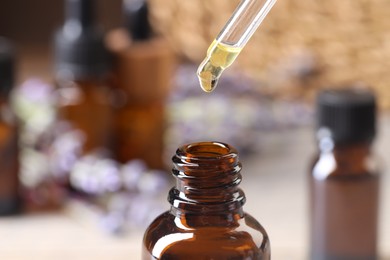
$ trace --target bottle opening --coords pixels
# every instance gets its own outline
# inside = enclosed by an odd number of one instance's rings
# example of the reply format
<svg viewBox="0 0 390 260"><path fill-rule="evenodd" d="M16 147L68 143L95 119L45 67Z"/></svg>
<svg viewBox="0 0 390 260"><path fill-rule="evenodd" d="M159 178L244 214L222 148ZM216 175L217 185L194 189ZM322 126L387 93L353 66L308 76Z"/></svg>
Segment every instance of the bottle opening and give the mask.
<svg viewBox="0 0 390 260"><path fill-rule="evenodd" d="M223 157L228 157L232 156L237 155L237 151L232 147L226 144L219 142L198 142L200 143L195 143L182 146L178 151L178 154L185 155L186 157L204 159L217 159Z"/></svg>

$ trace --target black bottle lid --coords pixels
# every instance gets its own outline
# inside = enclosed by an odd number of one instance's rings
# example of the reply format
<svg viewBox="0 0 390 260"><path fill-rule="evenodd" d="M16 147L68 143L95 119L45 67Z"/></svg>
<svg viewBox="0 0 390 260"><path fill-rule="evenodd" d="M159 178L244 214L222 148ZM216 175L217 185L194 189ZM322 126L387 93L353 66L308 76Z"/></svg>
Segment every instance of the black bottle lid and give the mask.
<svg viewBox="0 0 390 260"><path fill-rule="evenodd" d="M332 139L337 143L345 143L370 141L375 137L376 131L376 100L374 94L368 90L352 88L345 88L347 89L331 90L324 90L318 95L317 104L318 130L329 130Z"/></svg>
<svg viewBox="0 0 390 260"><path fill-rule="evenodd" d="M2 37L0 37L0 94L3 95L7 95L11 89L14 84L14 49L11 43L6 39Z"/></svg>
<svg viewBox="0 0 390 260"><path fill-rule="evenodd" d="M66 75L70 73L75 78L93 77L103 74L109 70L111 65L110 56L104 42L104 35L95 25L95 13L94 15L95 0L66 0L66 16L64 26L56 33L55 40L55 60L57 73Z"/></svg>
<svg viewBox="0 0 390 260"><path fill-rule="evenodd" d="M148 5L146 0L124 0L125 25L131 36L134 41L142 41L150 39L153 35L152 27L149 20L149 10Z"/></svg>

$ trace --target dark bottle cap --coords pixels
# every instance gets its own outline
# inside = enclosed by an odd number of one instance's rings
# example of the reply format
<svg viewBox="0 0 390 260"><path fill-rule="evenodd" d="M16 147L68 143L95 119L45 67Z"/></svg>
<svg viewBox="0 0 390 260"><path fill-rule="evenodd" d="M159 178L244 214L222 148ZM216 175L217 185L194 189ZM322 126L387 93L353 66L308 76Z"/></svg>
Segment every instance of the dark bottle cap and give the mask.
<svg viewBox="0 0 390 260"><path fill-rule="evenodd" d="M9 41L4 38L0 37L0 94L3 95L7 95L11 89L14 84L14 49L12 45Z"/></svg>
<svg viewBox="0 0 390 260"><path fill-rule="evenodd" d="M359 142L364 141L370 141L375 137L376 131L376 100L374 94L368 90L349 88L348 89L332 90L325 90L320 93L317 100L318 126L318 130L329 130L332 139L337 143Z"/></svg>
<svg viewBox="0 0 390 260"><path fill-rule="evenodd" d="M146 0L125 0L124 3L125 21L125 25L131 36L134 41L142 41L150 39L153 35L152 27L149 20L149 9Z"/></svg>
<svg viewBox="0 0 390 260"><path fill-rule="evenodd" d="M97 76L103 74L109 70L111 65L109 53L105 45L103 33L95 27L95 13L94 15L95 0L66 0L66 19L64 25L56 34L55 41L55 60L57 73L66 75L69 73L76 78L91 77Z"/></svg>

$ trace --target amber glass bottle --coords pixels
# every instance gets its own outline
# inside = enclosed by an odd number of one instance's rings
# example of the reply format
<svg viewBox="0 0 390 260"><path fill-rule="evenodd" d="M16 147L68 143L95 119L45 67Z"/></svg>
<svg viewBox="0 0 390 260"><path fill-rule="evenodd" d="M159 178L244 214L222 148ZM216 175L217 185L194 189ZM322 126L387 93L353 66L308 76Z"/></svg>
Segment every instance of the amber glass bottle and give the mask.
<svg viewBox="0 0 390 260"><path fill-rule="evenodd" d="M205 142L186 145L178 149L173 159L174 166L173 174L177 180L176 186L171 189L168 198L172 208L158 217L148 228L144 236L143 247L143 260L158 259L170 260L175 259L197 260L216 259L220 260L235 259L259 259L266 260L270 259L270 245L268 235L262 226L252 217L243 211L243 205L246 201L243 191L237 187L241 181L241 165L238 159L237 151L229 145L216 142Z"/></svg>
<svg viewBox="0 0 390 260"><path fill-rule="evenodd" d="M83 145L83 149L82 153L87 153L97 149L111 147L111 131L113 112L113 91L110 75L111 65L109 53L104 43L104 36L97 28L94 23L94 0L66 0L66 20L63 26L56 35L55 43L56 75L59 119L67 122L69 126L81 133Z"/></svg>
<svg viewBox="0 0 390 260"><path fill-rule="evenodd" d="M123 102L115 113L115 155L117 160L123 163L133 159L142 159L151 168L160 169L165 167L163 160L163 147L165 124L165 106L166 100L170 93L170 84L173 74L175 60L173 52L165 39L155 34L149 21L147 0L139 0L137 1L124 1L125 26L110 33L107 38L108 44L115 58L114 70Z"/></svg>
<svg viewBox="0 0 390 260"><path fill-rule="evenodd" d="M11 109L9 94L14 82L14 60L13 49L11 45L7 40L0 38L0 216L13 214L18 212L20 209L21 202L19 194L19 187L18 172L19 168L18 159L18 131L16 119Z"/></svg>
<svg viewBox="0 0 390 260"><path fill-rule="evenodd" d="M378 166L372 153L371 145L375 135L375 99L372 93L362 90L347 89L343 90L329 90L321 92L318 98L318 128L319 154L315 160L310 174L311 224L311 260L377 260L377 230L379 187L379 173Z"/></svg>

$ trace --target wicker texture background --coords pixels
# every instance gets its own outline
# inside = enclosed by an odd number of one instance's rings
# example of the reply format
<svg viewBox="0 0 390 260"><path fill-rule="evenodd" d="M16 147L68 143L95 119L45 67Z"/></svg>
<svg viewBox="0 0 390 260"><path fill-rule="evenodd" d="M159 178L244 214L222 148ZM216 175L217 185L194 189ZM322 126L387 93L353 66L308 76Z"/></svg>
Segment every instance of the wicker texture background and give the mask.
<svg viewBox="0 0 390 260"><path fill-rule="evenodd" d="M348 82L362 81L372 87L379 92L381 106L390 108L390 49L390 1L386 0L279 0L263 24L253 37L237 60L237 66L268 83L269 87L272 91L283 95L287 92L310 96L311 90L320 88L321 86L338 85ZM178 52L192 61L197 62L203 59L208 46L223 26L239 2L235 0L150 0L154 25L162 33L171 41ZM294 80L295 67L318 71L310 80ZM307 86L299 86L304 82Z"/></svg>

